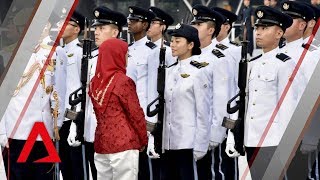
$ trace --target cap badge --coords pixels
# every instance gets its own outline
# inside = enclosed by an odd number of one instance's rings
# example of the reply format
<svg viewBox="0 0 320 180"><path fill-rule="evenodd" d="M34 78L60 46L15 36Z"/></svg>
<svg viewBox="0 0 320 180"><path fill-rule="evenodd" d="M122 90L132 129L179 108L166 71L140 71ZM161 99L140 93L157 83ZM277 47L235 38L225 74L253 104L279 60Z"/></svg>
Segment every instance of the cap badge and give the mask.
<svg viewBox="0 0 320 180"><path fill-rule="evenodd" d="M133 13L133 9L131 8L129 8L129 12L132 13Z"/></svg>
<svg viewBox="0 0 320 180"><path fill-rule="evenodd" d="M195 15L195 17L198 13L199 12L195 9L192 10L193 15Z"/></svg>
<svg viewBox="0 0 320 180"><path fill-rule="evenodd" d="M289 4L285 3L283 5L283 9L286 10L290 9L289 8Z"/></svg>
<svg viewBox="0 0 320 180"><path fill-rule="evenodd" d="M258 18L262 18L264 14L262 11L258 11L257 14L257 16Z"/></svg>
<svg viewBox="0 0 320 180"><path fill-rule="evenodd" d="M94 13L96 17L99 17L99 13L100 15L99 11L96 10Z"/></svg>
<svg viewBox="0 0 320 180"><path fill-rule="evenodd" d="M180 29L181 25L179 22L175 27L175 29Z"/></svg>

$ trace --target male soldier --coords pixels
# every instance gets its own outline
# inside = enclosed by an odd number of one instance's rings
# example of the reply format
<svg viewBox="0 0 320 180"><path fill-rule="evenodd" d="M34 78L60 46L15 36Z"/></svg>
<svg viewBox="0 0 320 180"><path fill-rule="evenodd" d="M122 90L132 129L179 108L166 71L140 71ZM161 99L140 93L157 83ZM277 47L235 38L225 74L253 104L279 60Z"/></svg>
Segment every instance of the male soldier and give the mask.
<svg viewBox="0 0 320 180"><path fill-rule="evenodd" d="M311 8L300 2L290 1L286 1L282 3L282 11L293 18L293 24L285 31L284 36L286 40L286 45L280 49L282 52L287 53L294 59L296 64L298 63L301 56L304 50L303 41L303 35L309 21L313 19L314 15L314 11ZM314 67L313 63L315 60L314 53L311 52L315 50L315 48L309 48L307 55L303 59L301 66L297 74L297 76L304 80L304 84L300 83L300 97L304 89L309 78L307 74L309 74L310 70L310 65Z"/></svg>
<svg viewBox="0 0 320 180"><path fill-rule="evenodd" d="M232 29L232 25L237 19L237 15L229 11L218 7L214 7L213 10L216 11L221 14L225 18L225 22L221 25L221 29L220 32L214 40L213 38L213 42L214 42L217 44L221 44L225 46L226 46L227 53L231 55L234 61L235 67L235 79L237 83L239 60L240 62L241 56L241 46L234 42L229 40L228 36Z"/></svg>
<svg viewBox="0 0 320 180"><path fill-rule="evenodd" d="M151 42L153 42L156 46L153 53L149 56L147 61L148 67L147 81L148 89L147 99L148 104L158 97L157 86L157 79L158 73L157 69L159 65L160 48L162 44L166 48L165 61L166 67L172 64L176 61L172 54L171 49L168 42L163 39L164 34L168 28L174 21L172 17L168 14L162 10L156 7L150 7L149 10L155 14L155 17L152 19L150 27L147 32L147 36L149 37ZM162 156L156 153L154 147L154 137L150 133L147 151L147 155L151 158L152 166L152 173L150 173L150 177L152 174L152 179L156 180L161 178L160 177L162 165L161 163L162 159L156 159ZM148 122L155 123L157 122L157 116L152 117L148 117L147 120ZM154 105L151 109L155 109Z"/></svg>
<svg viewBox="0 0 320 180"><path fill-rule="evenodd" d="M113 38L118 38L123 26L126 24L126 17L121 13L111 10L104 6L100 6L95 8L93 12L95 18L92 25L95 29L95 43L98 48L102 43L108 39ZM94 163L94 149L95 129L97 125L96 117L93 108L92 103L87 93L87 99L86 106L87 104L85 115L85 121L84 138L85 142L86 158L88 162L87 164L87 173L89 169L88 163L90 163L91 172L93 180L97 180L97 172L96 167ZM88 72L87 91L88 93L89 84L95 73L98 54L98 49L96 49L91 53L92 57L88 63ZM78 143L74 139L76 136L76 128L70 130L69 138L72 133L73 138L73 142Z"/></svg>
<svg viewBox="0 0 320 180"><path fill-rule="evenodd" d="M312 19L308 22L307 27L305 31L303 37L305 45L308 41L312 33L316 26L318 20L320 16L320 10L319 8L308 3L305 3L305 5L306 5L313 9L314 13L314 15ZM313 44L318 47L320 46L320 44L318 40L316 44Z"/></svg>
<svg viewBox="0 0 320 180"><path fill-rule="evenodd" d="M129 46L128 62L127 69L127 75L136 83L136 87L137 93L139 100L140 104L145 114L146 112L148 97L147 85L148 81L147 79L148 73L148 57L153 51L157 45L147 39L146 33L150 27L151 21L155 16L153 12L134 6L129 6L128 26L128 31L132 34L134 39L134 43ZM139 154L139 172L138 179L149 179L149 172L148 157L145 150ZM148 119L147 115L145 119Z"/></svg>
<svg viewBox="0 0 320 180"><path fill-rule="evenodd" d="M62 37L64 45L64 49L67 55L67 74L65 78L67 83L66 89L65 100L64 104L66 108L70 109L69 99L69 95L76 90L81 87L80 77L81 73L82 48L78 39L79 34L80 34L84 27L84 22L85 17L75 10L72 15L63 32ZM83 179L84 175L82 159L82 149L79 142L75 141L75 137L71 132L69 135L69 129L76 128L76 124L67 118L65 118L61 128L59 132L61 137L59 150L61 161L61 169L62 175L64 179ZM67 11L64 8L62 11L64 18ZM62 23L61 22L57 24L61 27ZM80 107L78 105L78 110Z"/></svg>
<svg viewBox="0 0 320 180"><path fill-rule="evenodd" d="M48 44L51 41L49 35L52 21L47 23L40 37L39 42L30 58L22 76L15 90L3 117L0 123L0 138L1 146L6 147L6 151L4 159L8 179L53 179L53 172L52 163L35 163L33 162L47 156L47 150L42 141L41 137L38 136L26 163L18 163L17 160L35 123L40 122L44 124L48 133L51 138L59 139L58 129L62 126L63 117L65 87L66 81L60 77L65 77L65 70L66 56L64 51L61 47L57 47L55 52L49 60L48 55L53 47ZM23 107L28 104L26 111L24 112ZM31 101L28 100L32 94ZM33 91L34 86L37 88ZM40 77L40 83L38 80Z"/></svg>
<svg viewBox="0 0 320 180"><path fill-rule="evenodd" d="M265 6L260 6L256 9L255 14L257 19L255 24L256 28L256 41L258 46L262 48L264 53L250 60L248 71L248 100L246 112L246 116L244 120L244 145L246 148L248 162L255 160L253 165L249 168L253 179L261 179L283 134L297 104L297 93L296 88L291 87L287 92L284 100L281 105L277 114L274 119L270 119L273 112L287 84L295 66L294 60L285 54L279 52L278 44L285 31L292 23L291 17L275 9ZM227 138L226 153L231 157L235 157L239 155L234 148L235 143L233 134L229 129ZM266 136L262 136L270 120L272 124ZM253 155L258 146L259 152L256 158ZM263 142L259 143L261 138L265 138Z"/></svg>
<svg viewBox="0 0 320 180"><path fill-rule="evenodd" d="M229 99L230 99L232 94L231 83L234 79L231 69L234 65L227 55L222 52L224 48L220 49L221 46L211 40L219 34L221 26L224 21L223 16L207 7L200 5L195 5L192 11L195 18L190 22L194 27L198 29L200 43L201 53L198 61L203 63L205 62L209 64L206 70L210 80L210 84L209 86L212 92L209 96L210 100L210 111L211 133L209 149L208 153L204 152L197 152L195 149L195 159L198 160L197 163L198 175L199 179L211 179L212 152L217 151L218 156L214 156L214 162L221 157L220 148L214 149L222 143L226 135L226 129L221 126L222 122L224 116L228 115L225 108ZM219 178L221 175L214 172L213 177Z"/></svg>
<svg viewBox="0 0 320 180"><path fill-rule="evenodd" d="M224 54L231 55L234 65L234 79L232 87L235 94L237 92L239 63L241 58L241 46L236 43L229 40L228 36L232 28L232 24L237 20L237 15L227 10L217 7L211 8L218 12L223 16L224 16L225 20L221 26L220 34L212 41L223 45L224 45L225 50ZM222 151L215 151L215 157L221 157L214 159L214 165L212 171L213 173L215 170L215 174L223 174L225 178L234 178L238 177L238 167L237 158L230 158L224 151L226 143L226 138L220 145L219 149L222 149ZM232 119L236 117L235 113L234 115L230 115ZM221 176L216 176L217 178Z"/></svg>

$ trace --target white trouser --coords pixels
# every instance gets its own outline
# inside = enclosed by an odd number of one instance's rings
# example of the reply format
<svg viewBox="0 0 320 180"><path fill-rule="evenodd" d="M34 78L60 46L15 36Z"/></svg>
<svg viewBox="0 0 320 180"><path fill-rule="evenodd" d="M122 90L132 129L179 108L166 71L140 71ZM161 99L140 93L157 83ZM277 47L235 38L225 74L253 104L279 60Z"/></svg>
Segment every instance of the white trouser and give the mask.
<svg viewBox="0 0 320 180"><path fill-rule="evenodd" d="M138 178L138 171L139 151L137 150L128 150L122 152L110 154L103 154L95 153L94 157L94 161L96 166L97 172L97 176L98 180L137 180Z"/></svg>

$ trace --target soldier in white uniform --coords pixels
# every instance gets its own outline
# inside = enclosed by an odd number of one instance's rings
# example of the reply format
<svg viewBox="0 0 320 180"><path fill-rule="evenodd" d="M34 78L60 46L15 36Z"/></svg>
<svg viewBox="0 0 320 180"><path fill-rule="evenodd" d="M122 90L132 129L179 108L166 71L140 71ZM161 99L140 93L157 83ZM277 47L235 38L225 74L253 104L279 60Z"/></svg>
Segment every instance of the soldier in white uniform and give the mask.
<svg viewBox="0 0 320 180"><path fill-rule="evenodd" d="M278 46L280 39L283 35L285 30L292 24L292 18L284 13L269 7L264 6L260 6L256 9L255 14L257 19L255 24L256 28L256 41L258 46L262 48L263 54L251 59L249 63L249 74L247 83L248 89L248 99L246 115L244 122L244 145L246 150L248 162L255 160L253 165L250 168L252 179L261 179L283 134L297 104L297 89L292 87L287 91L284 99L274 119L271 117L286 86L291 80L289 79L295 66L294 60L285 54L280 52ZM232 132L228 130L228 135L226 149L226 153L231 157L235 157L239 155L234 148L234 137ZM258 146L259 152L257 158L253 154ZM271 128L266 129L269 122ZM262 134L268 129L266 136Z"/></svg>
<svg viewBox="0 0 320 180"><path fill-rule="evenodd" d="M208 68L204 68L207 72L205 73L210 81L209 87L210 91L208 96L210 100L210 110L211 130L209 150L207 154L202 154L197 161L198 179L211 179L221 177L220 172L211 171L211 166L213 162L217 161L213 156L215 151L219 159L220 148L215 149L222 143L226 136L226 128L221 126L222 122L224 116L228 116L226 109L227 102L234 93L232 93L232 82L234 78L232 71L234 64L231 59L230 55L225 54L224 50L220 49L216 47L217 44L212 42L212 38L215 38L217 34L219 34L222 23L225 21L223 16L217 12L207 7L200 5L195 5L192 10L194 18L191 22L192 26L198 29L201 48L201 53L198 58L198 61L202 63L208 63ZM220 164L216 164L218 168Z"/></svg>
<svg viewBox="0 0 320 180"><path fill-rule="evenodd" d="M66 87L65 100L64 104L66 108L70 109L71 107L69 103L69 95L76 90L81 87L80 77L81 73L82 48L78 38L84 28L85 17L75 10L70 19L63 32L62 37L64 45L64 49L67 55L67 59L66 63L67 67L67 73L65 78L67 83ZM64 179L84 179L84 173L82 164L82 150L79 142L75 142L75 136L69 135L69 128L77 128L74 122L67 118L65 118L61 128L59 132L61 137L59 150L60 154L61 162L61 169L62 175ZM64 8L62 11L62 17L66 15L66 11ZM77 106L78 110L80 109L80 106ZM57 25L62 25L62 22Z"/></svg>
<svg viewBox="0 0 320 180"><path fill-rule="evenodd" d="M284 2L282 5L283 12L295 18L292 25L285 34L286 39L290 41L282 48L284 49L298 58L302 55L303 51L307 48L306 43L307 43L318 18L319 9L307 3L297 2ZM320 134L318 130L320 125L319 117L315 116L312 121L308 129L304 135L300 148L301 151L297 151L294 156L288 169L288 178L299 178L297 179L305 178L308 173L309 178L316 174L311 174L312 165L315 159ZM306 79L307 83L313 72L315 67L319 60L319 52L318 47L313 44L318 44L316 39L314 39L310 47L309 47L301 65L301 71L302 69ZM297 25L294 24L304 23L300 31ZM300 40L307 34L305 33L309 34L305 40ZM291 42L294 37L299 38L298 40ZM298 169L300 173L296 173ZM295 45L294 42L298 42Z"/></svg>
<svg viewBox="0 0 320 180"><path fill-rule="evenodd" d="M139 7L133 6L129 6L128 25L128 29L129 33L133 36L134 42L129 45L128 59L127 70L126 74L134 81L136 85L136 89L139 100L140 105L144 111L146 119L148 119L146 112L148 97L148 57L153 53L157 46L153 42L148 40L146 34L151 24L151 20L155 17L154 13L145 9ZM138 178L139 180L150 179L150 174L148 157L145 150L139 154L139 171Z"/></svg>
<svg viewBox="0 0 320 180"><path fill-rule="evenodd" d="M52 48L48 43L51 41L49 35L51 24L47 23L39 40L40 44L35 47L34 52L31 56L16 89L11 93L12 97L0 123L0 132L1 146L6 147L4 160L8 179L53 179L53 172L52 163L35 163L33 162L47 156L47 151L42 141L41 137L37 137L36 141L33 147L34 151L31 152L26 163L17 163L17 160L35 123L38 122L43 122L51 139L59 139L58 129L61 127L63 119L65 80L60 78L66 75L57 73L65 73L65 67L66 59L61 58L66 57L65 53L61 47L57 47L50 60L48 57ZM11 176L8 177L8 172ZM30 100L27 99L31 96ZM9 140L8 144L6 139Z"/></svg>
<svg viewBox="0 0 320 180"><path fill-rule="evenodd" d="M207 95L210 94L209 81L204 72L207 65L196 61L197 57L201 52L197 29L191 26L183 24L178 24L174 30L168 33L172 35L171 42L171 47L173 56L177 56L177 62L167 69L166 73L165 92L165 108L163 134L163 141L162 145L165 151L162 157L165 163L164 168L164 179L187 180L193 180L197 178L196 171L195 160L200 158L206 154L209 145L210 125L210 105L210 101Z"/></svg>
<svg viewBox="0 0 320 180"><path fill-rule="evenodd" d="M303 43L304 43L303 39L303 35L307 25L310 20L314 17L314 13L312 9L301 2L286 1L282 3L282 9L283 13L287 14L293 18L293 23L286 31L284 35L286 42L285 46L281 48L282 52L289 54L295 61L296 65L302 56L304 49ZM316 48L309 48L307 53L304 57L301 65L297 74L300 78L304 79L305 84L300 83L300 92L301 90L300 97L303 91L310 76L309 72L311 67L314 67L315 61L318 57L316 58L313 52Z"/></svg>
<svg viewBox="0 0 320 180"><path fill-rule="evenodd" d="M237 20L237 15L227 10L217 7L211 8L218 12L225 17L225 22L221 25L221 29L217 37L212 41L216 43L224 45L225 50L224 53L231 55L234 65L234 80L232 85L234 93L238 92L238 76L239 64L241 57L241 46L234 42L229 40L228 36L232 28L232 24ZM231 158L226 154L224 150L226 146L226 138L219 146L219 150L215 151L213 159L213 163L212 170L214 176L215 174L215 179L237 179L238 175L239 175L238 170L238 158ZM234 114L230 115L232 119L238 115Z"/></svg>
<svg viewBox="0 0 320 180"><path fill-rule="evenodd" d="M229 39L228 37L230 33L232 28L232 24L237 20L237 15L229 11L218 7L211 8L216 11L225 17L225 22L221 25L221 29L220 32L215 39L211 40L217 44L221 44L225 46L226 50L226 54L230 54L231 55L235 65L235 81L236 85L235 85L237 88L238 74L239 64L241 57L241 46L235 42L230 40Z"/></svg>
<svg viewBox="0 0 320 180"><path fill-rule="evenodd" d="M169 26L173 24L174 20L171 16L162 10L156 7L150 7L149 10L155 14L155 17L152 19L150 27L147 32L147 35L151 42L153 42L156 46L153 53L148 56L147 62L148 66L147 71L148 71L147 76L147 86L148 84L147 92L148 90L147 99L147 104L151 103L155 99L158 97L157 86L158 69L160 60L159 61L160 54L160 50L162 43L166 49L165 60L165 64L167 67L174 63L177 60L172 55L171 49L168 42L163 39L164 34ZM151 178L149 179L157 180L161 178L162 162L163 159L158 159L162 155L156 153L154 147L154 137L150 133L147 150L147 154L152 162L152 173L150 173ZM157 116L152 117L147 117L147 122L156 123L158 119L157 120ZM155 106L152 106L151 109L155 109Z"/></svg>
<svg viewBox="0 0 320 180"><path fill-rule="evenodd" d="M320 137L319 129L320 125L320 108L318 108L310 124L308 129L304 135L303 139L301 143L300 150L302 154L308 154L308 159L312 159L310 161L311 163L308 162L308 178L313 179L311 178L318 179L319 179L320 175L319 174L320 169L319 168L319 157L320 155L318 146ZM312 33L315 28L317 23L320 16L320 9L317 7L312 5L312 4L307 3L305 4L312 8L315 14L314 13L314 18L309 21L307 27L307 28L304 33L304 44L307 44L309 39L310 38ZM320 42L318 36L315 36L313 40L310 43L311 46L308 48L317 48L318 55L319 53ZM313 159L315 159L315 160L312 166ZM310 70L311 74L314 70ZM319 59L318 58L317 63L319 63ZM307 73L307 77L309 77ZM316 66L315 64L314 67Z"/></svg>

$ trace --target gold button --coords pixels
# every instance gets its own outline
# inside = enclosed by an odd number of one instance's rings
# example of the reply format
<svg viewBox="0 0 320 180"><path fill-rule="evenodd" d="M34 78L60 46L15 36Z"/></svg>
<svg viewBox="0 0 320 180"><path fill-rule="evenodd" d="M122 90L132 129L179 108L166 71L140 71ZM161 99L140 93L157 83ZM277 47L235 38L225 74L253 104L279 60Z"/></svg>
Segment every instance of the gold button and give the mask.
<svg viewBox="0 0 320 180"><path fill-rule="evenodd" d="M260 75L258 75L258 78L260 78Z"/></svg>
<svg viewBox="0 0 320 180"><path fill-rule="evenodd" d="M253 117L250 118L253 119Z"/></svg>
<svg viewBox="0 0 320 180"><path fill-rule="evenodd" d="M255 93L256 92L259 90L255 89Z"/></svg>
<svg viewBox="0 0 320 180"><path fill-rule="evenodd" d="M253 103L254 106L257 104Z"/></svg>
<svg viewBox="0 0 320 180"><path fill-rule="evenodd" d="M267 63L263 62L262 65L265 65Z"/></svg>

